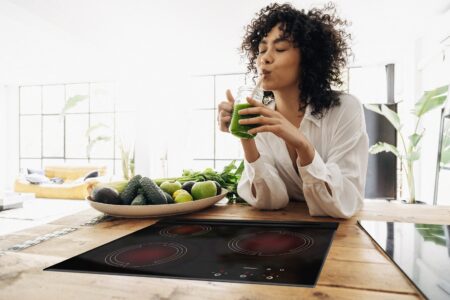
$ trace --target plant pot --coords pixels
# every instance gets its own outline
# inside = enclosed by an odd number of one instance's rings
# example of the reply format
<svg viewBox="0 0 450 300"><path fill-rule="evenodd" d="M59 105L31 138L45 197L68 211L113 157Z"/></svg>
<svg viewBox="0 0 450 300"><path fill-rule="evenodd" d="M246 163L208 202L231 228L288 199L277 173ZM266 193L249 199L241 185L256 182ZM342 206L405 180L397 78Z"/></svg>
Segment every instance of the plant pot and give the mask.
<svg viewBox="0 0 450 300"><path fill-rule="evenodd" d="M415 200L415 203L411 203L408 201L404 199L400 200L402 202L400 203L407 204L420 204L425 205L428 203L419 200Z"/></svg>

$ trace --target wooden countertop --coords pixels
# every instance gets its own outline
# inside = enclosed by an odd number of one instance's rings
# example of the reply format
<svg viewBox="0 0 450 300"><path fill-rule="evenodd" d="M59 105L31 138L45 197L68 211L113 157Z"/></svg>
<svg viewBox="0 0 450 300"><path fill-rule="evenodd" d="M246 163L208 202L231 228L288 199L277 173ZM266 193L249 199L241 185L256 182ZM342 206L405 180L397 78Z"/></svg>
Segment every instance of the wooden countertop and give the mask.
<svg viewBox="0 0 450 300"><path fill-rule="evenodd" d="M66 217L11 234L0 236L0 299L182 299L308 299L421 299L420 294L403 274L355 223L359 219L428 223L441 224L450 224L450 206L410 205L396 202L374 201L366 201L362 211L350 220L338 220L340 224L317 285L313 288L187 280L161 279L157 278L42 271L44 268L123 236L154 223L158 219L124 219L108 217L90 208ZM327 221L337 221L331 218L316 218L309 216L305 203L291 203L287 208L279 211L260 211L248 206L240 205L217 205L205 210L185 216L191 218L286 220Z"/></svg>

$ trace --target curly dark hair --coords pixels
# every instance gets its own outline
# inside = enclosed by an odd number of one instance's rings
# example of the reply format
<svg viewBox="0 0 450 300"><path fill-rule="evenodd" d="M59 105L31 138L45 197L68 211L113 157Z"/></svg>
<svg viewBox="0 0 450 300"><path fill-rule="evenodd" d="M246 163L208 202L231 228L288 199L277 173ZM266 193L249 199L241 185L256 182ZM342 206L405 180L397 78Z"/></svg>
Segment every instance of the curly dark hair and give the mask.
<svg viewBox="0 0 450 300"><path fill-rule="evenodd" d="M275 26L279 24L284 38L291 40L294 46L300 49L301 56L299 88L301 92L300 111L304 111L307 106L311 105L312 114L318 118L322 118L327 109L340 104L339 96L341 92L332 90L332 86L338 87L342 86L341 71L347 64L347 58L352 54L347 41L351 39L350 34L346 33L345 28L350 23L337 17L335 6L331 3L326 4L322 9L315 8L308 11L295 9L289 4L279 4L275 3L267 6L259 11L256 16L246 28L246 32L240 49L246 54L249 60L247 72L256 74L256 62L259 52L258 48L261 41L271 30ZM265 92L265 96L273 97L273 92Z"/></svg>

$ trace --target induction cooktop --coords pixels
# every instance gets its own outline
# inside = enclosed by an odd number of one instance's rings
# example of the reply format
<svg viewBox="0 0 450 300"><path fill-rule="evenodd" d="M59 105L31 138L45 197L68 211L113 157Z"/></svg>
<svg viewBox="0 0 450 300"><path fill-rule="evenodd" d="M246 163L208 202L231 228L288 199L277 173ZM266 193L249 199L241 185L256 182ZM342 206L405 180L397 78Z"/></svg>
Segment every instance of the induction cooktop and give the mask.
<svg viewBox="0 0 450 300"><path fill-rule="evenodd" d="M44 270L57 271L80 272L170 278L267 284L290 285L308 287L314 287L317 281L339 223L331 222L290 222L190 219L172 218L163 220L140 230L47 268Z"/></svg>
<svg viewBox="0 0 450 300"><path fill-rule="evenodd" d="M433 299L450 299L450 225L405 223L398 222L368 221L358 221L359 224L380 247L414 284L423 294L426 298Z"/></svg>

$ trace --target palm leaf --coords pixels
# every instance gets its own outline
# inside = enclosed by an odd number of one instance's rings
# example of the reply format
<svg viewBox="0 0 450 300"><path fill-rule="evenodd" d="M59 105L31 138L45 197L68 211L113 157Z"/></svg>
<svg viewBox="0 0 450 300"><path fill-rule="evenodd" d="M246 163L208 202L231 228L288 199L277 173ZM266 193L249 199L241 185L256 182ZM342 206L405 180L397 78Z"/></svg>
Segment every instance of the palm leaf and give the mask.
<svg viewBox="0 0 450 300"><path fill-rule="evenodd" d="M89 142L86 148L87 154L89 158L91 152L94 145L100 142L106 142L111 140L111 136L97 136Z"/></svg>
<svg viewBox="0 0 450 300"><path fill-rule="evenodd" d="M76 95L68 99L63 108L61 114L66 114L67 112L68 111L77 105L78 103L83 101L87 99L88 97L88 95Z"/></svg>
<svg viewBox="0 0 450 300"><path fill-rule="evenodd" d="M92 133L93 132L98 129L101 128L108 128L110 127L103 123L99 123L94 125L93 125L89 127L85 134L86 137L89 137Z"/></svg>
<svg viewBox="0 0 450 300"><path fill-rule="evenodd" d="M406 157L407 160L410 161L415 161L420 159L420 150L416 150L418 151L411 151Z"/></svg>
<svg viewBox="0 0 450 300"><path fill-rule="evenodd" d="M408 138L410 142L410 143L413 148L416 147L423 136L423 132L422 134L415 133L411 135Z"/></svg>
<svg viewBox="0 0 450 300"><path fill-rule="evenodd" d="M400 157L400 154L397 148L397 147L394 146L390 144L383 142L378 142L370 147L369 151L369 153L374 154L376 154L382 152L390 152L397 156L398 157Z"/></svg>
<svg viewBox="0 0 450 300"><path fill-rule="evenodd" d="M426 91L419 101L415 104L414 113L416 116L421 117L426 113L432 110L441 106L447 100L448 85L434 89L430 91Z"/></svg>
<svg viewBox="0 0 450 300"><path fill-rule="evenodd" d="M441 159L440 163L444 166L450 163L450 132L448 132L443 136L441 155Z"/></svg>
<svg viewBox="0 0 450 300"><path fill-rule="evenodd" d="M397 113L394 111L390 109L385 105L381 105L365 104L365 106L367 109L384 116L393 126L398 131L401 127L400 119Z"/></svg>

